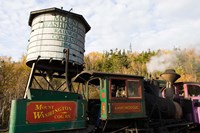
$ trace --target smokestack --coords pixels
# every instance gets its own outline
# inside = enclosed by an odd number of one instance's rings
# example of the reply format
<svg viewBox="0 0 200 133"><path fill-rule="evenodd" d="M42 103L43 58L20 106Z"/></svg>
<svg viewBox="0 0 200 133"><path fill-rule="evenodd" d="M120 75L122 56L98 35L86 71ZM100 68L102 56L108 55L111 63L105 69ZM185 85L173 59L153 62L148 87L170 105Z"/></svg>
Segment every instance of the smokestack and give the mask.
<svg viewBox="0 0 200 133"><path fill-rule="evenodd" d="M174 69L167 69L164 73L160 75L162 79L163 78L166 82L165 97L172 100L174 96L174 89L173 85L175 81L179 78L180 78L180 75L176 73Z"/></svg>

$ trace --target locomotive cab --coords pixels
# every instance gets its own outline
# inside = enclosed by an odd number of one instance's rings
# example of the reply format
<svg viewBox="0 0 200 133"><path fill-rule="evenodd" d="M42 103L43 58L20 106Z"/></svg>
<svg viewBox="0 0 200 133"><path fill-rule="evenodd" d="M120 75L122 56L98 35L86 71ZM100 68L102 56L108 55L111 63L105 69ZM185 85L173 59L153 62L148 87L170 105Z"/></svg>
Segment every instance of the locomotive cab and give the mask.
<svg viewBox="0 0 200 133"><path fill-rule="evenodd" d="M178 82L174 84L175 88L176 99L177 98L179 98L181 101L183 107L184 115L185 119L194 123L196 125L194 126L199 126L200 122L200 83L194 82Z"/></svg>
<svg viewBox="0 0 200 133"><path fill-rule="evenodd" d="M130 126L130 123L134 123L133 118L134 120L142 118L146 118L145 111L145 105L142 81L144 77L138 76L129 75L121 74L116 74L100 72L88 71L83 71L72 80L75 82L83 83L85 86L83 96L87 101L85 106L87 115L88 125L96 128L100 128L104 130L116 128L122 128L126 126Z"/></svg>

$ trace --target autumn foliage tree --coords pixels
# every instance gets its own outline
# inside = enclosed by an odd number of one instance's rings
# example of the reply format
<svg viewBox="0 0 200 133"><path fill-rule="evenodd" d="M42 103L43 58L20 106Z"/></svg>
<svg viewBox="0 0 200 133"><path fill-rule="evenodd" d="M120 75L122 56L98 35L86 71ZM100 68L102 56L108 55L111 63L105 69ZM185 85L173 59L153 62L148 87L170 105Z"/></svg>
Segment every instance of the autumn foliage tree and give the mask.
<svg viewBox="0 0 200 133"><path fill-rule="evenodd" d="M183 49L185 50L180 50L180 51L177 57L178 57L177 66L177 70L176 68L177 72L181 75L181 80L186 81L196 81L200 82L200 53L199 53L194 49Z"/></svg>
<svg viewBox="0 0 200 133"><path fill-rule="evenodd" d="M84 63L85 61L84 67L85 65L85 70L92 70L101 71L103 64L102 64L104 59L103 58L103 54L98 52L92 52L88 54L84 57Z"/></svg>
<svg viewBox="0 0 200 133"><path fill-rule="evenodd" d="M0 108L0 125L5 128L6 127L7 127L9 116L11 101L13 99L22 98L23 96L27 81L30 70L31 69L26 66L26 59L23 55L21 61L17 62L13 62L11 59L11 58L6 57L0 58L0 63L1 61L0 68L0 96L1 94L0 101L1 101Z"/></svg>

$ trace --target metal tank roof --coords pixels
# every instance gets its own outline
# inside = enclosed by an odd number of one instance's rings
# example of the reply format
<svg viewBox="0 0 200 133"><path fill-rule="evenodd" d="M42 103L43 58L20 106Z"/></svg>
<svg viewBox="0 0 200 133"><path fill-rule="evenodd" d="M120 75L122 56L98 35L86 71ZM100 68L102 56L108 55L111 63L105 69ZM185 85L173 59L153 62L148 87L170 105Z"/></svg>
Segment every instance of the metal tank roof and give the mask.
<svg viewBox="0 0 200 133"><path fill-rule="evenodd" d="M44 9L34 11L33 10L30 14L28 23L30 27L32 24L32 22L35 17L41 14L48 13L52 13L50 12L56 13L56 12L60 14L65 14L66 16L66 14L70 16L75 19L78 19L78 21L82 22L86 28L86 33L91 29L90 25L89 25L82 15L77 14L75 13L71 13L73 12L63 10L55 7L50 8Z"/></svg>

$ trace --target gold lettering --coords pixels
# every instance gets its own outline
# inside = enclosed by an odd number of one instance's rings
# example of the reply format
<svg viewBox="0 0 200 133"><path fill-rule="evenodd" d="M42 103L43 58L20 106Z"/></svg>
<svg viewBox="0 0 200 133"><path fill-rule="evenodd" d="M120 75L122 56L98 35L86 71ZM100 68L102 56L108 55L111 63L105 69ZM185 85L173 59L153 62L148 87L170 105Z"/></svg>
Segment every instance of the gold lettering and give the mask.
<svg viewBox="0 0 200 133"><path fill-rule="evenodd" d="M35 110L41 110L42 108L42 104L38 105L37 103L35 106Z"/></svg>
<svg viewBox="0 0 200 133"><path fill-rule="evenodd" d="M41 104L36 104L35 106L35 110L42 110L53 109L54 108L53 105L49 106L44 106Z"/></svg>
<svg viewBox="0 0 200 133"><path fill-rule="evenodd" d="M63 119L65 118L70 119L72 117L70 113L70 111L74 110L69 106L61 106L57 108L56 108L52 105L51 105L35 104L35 109L34 107L35 112L33 112L33 118L36 119L41 119L49 117L52 117L53 115L54 119ZM61 113L63 114L60 114Z"/></svg>
<svg viewBox="0 0 200 133"><path fill-rule="evenodd" d="M135 110L139 109L139 106L117 106L113 109L118 110L125 110L123 109L128 110Z"/></svg>
<svg viewBox="0 0 200 133"><path fill-rule="evenodd" d="M66 114L65 116L64 114L64 118L69 118L67 119L71 118L71 115L70 114Z"/></svg>
<svg viewBox="0 0 200 133"><path fill-rule="evenodd" d="M43 118L45 117L43 113L44 112L33 112L34 118L34 119L38 119Z"/></svg>

